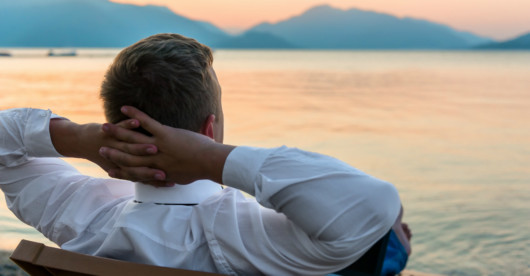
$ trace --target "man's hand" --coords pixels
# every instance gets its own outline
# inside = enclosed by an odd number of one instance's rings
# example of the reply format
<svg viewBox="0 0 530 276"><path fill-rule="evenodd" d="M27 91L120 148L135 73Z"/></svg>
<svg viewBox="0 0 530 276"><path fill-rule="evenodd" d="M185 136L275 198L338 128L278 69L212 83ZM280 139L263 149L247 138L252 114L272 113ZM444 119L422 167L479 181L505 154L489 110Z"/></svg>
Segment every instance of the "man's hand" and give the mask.
<svg viewBox="0 0 530 276"><path fill-rule="evenodd" d="M57 152L66 157L84 158L98 165L106 171L117 166L108 160L102 157L98 153L99 149L103 146L113 147L117 146L116 140L104 133L101 129L101 125L96 123L86 124L77 124L65 119L52 119L50 122L50 134L52 142ZM132 129L139 127L139 122L134 119L127 119L116 125L126 129ZM156 153L156 147L149 145L134 145L134 151L138 152L142 151Z"/></svg>
<svg viewBox="0 0 530 276"><path fill-rule="evenodd" d="M150 137L118 125L104 124L102 128L105 133L119 141L113 146L100 148L100 155L115 163L120 168L109 170L109 175L113 177L151 183L153 181L159 181L163 180L180 184L187 184L200 179L209 179L222 184L222 173L225 161L228 155L234 147L218 143L204 135L186 130L164 126L144 113L133 107L126 106L121 109L123 113L133 119L137 120L142 127L154 136ZM148 155L143 147L151 145L159 151L155 154Z"/></svg>

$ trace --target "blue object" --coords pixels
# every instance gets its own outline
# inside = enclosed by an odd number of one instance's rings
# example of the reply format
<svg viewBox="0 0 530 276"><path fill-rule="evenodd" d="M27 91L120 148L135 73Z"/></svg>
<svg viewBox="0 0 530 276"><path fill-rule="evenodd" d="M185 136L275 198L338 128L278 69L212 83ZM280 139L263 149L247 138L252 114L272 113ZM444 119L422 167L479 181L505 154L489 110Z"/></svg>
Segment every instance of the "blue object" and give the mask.
<svg viewBox="0 0 530 276"><path fill-rule="evenodd" d="M385 256L381 273L382 276L386 276L395 275L399 274L405 267L408 259L408 255L404 247L401 243L394 231L392 230L389 238Z"/></svg>
<svg viewBox="0 0 530 276"><path fill-rule="evenodd" d="M359 259L355 262L349 266L343 269L332 274L328 274L328 276L336 276L340 275L345 276L380 276L382 270L383 264L386 254L387 247L391 231L390 230L378 241Z"/></svg>

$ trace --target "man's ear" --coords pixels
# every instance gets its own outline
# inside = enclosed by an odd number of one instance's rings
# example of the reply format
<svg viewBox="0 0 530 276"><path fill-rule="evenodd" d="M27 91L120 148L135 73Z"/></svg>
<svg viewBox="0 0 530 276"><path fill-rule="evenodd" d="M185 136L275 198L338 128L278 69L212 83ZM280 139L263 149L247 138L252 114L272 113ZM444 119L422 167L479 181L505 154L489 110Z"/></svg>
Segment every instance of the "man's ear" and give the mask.
<svg viewBox="0 0 530 276"><path fill-rule="evenodd" d="M201 134L202 134L209 137L209 138L214 139L214 128L215 116L216 115L210 114L204 122L201 128Z"/></svg>

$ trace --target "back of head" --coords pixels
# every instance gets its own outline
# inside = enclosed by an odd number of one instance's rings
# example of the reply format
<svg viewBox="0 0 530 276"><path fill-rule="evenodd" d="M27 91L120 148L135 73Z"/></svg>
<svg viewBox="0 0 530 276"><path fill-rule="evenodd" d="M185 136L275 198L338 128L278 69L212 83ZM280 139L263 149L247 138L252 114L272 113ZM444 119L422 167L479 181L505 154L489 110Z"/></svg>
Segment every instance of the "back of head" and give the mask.
<svg viewBox="0 0 530 276"><path fill-rule="evenodd" d="M215 94L213 88L213 77L210 68L213 61L211 50L206 46L193 39L176 34L157 34L144 39L126 48L120 52L108 70L103 81L100 94L104 104L105 114L109 122L116 123L126 118L119 110L124 104L136 107L163 124L178 128L182 128L197 132L210 114L217 115L220 96Z"/></svg>

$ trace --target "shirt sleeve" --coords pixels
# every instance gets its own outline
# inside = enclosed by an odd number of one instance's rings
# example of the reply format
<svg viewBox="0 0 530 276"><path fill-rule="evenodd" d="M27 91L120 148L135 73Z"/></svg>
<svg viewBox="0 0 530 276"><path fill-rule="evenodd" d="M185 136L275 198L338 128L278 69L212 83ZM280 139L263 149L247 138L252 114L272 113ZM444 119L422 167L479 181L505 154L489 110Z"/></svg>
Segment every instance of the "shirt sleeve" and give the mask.
<svg viewBox="0 0 530 276"><path fill-rule="evenodd" d="M273 149L264 149L245 147L238 147L231 152L226 161L223 176L223 183L253 195L260 204L267 208L253 208L251 203L239 203L241 208L237 208L238 221L234 222L240 230L241 246L234 248L227 242L224 254L228 254L227 261L235 257L248 258L250 265L265 274L294 274L303 275L324 274L336 271L352 263L359 258L378 240L388 232L398 215L400 208L400 201L397 191L393 185L368 175L332 157L285 147ZM249 269L242 264L234 263L235 271Z"/></svg>
<svg viewBox="0 0 530 276"><path fill-rule="evenodd" d="M0 166L11 167L16 166L28 161L32 157L62 157L55 149L52 143L49 133L49 121L53 118L61 118L48 110L42 110L25 108L13 109L0 111Z"/></svg>
<svg viewBox="0 0 530 276"><path fill-rule="evenodd" d="M49 120L60 117L52 114L50 110L26 109L12 109L0 112L0 188L4 193L8 208L22 221L35 228L55 243L61 245L74 239L79 239L81 234L89 232L91 227L97 233L97 220L102 220L102 215L124 196L130 196L134 192L132 183L126 181L94 178L82 175L73 167L59 158L52 158L61 156L55 149L51 141L49 130Z"/></svg>

